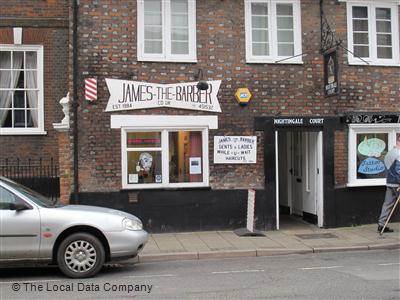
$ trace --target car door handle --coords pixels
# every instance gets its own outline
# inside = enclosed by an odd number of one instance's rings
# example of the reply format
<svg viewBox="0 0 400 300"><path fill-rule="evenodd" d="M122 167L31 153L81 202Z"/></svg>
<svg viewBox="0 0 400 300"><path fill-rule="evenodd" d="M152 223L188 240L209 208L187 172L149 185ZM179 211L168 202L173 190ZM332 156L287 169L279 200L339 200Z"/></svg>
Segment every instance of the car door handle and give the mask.
<svg viewBox="0 0 400 300"><path fill-rule="evenodd" d="M301 184L302 180L301 178L297 178L296 180L299 184L300 182Z"/></svg>

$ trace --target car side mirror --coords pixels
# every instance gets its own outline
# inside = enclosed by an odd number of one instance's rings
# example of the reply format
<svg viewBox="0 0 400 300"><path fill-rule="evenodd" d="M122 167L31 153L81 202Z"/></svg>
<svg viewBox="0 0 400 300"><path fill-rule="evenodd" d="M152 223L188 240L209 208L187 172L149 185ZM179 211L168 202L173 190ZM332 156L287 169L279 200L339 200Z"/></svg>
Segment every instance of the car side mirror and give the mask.
<svg viewBox="0 0 400 300"><path fill-rule="evenodd" d="M10 203L9 208L11 210L19 211L31 209L31 207L24 203Z"/></svg>

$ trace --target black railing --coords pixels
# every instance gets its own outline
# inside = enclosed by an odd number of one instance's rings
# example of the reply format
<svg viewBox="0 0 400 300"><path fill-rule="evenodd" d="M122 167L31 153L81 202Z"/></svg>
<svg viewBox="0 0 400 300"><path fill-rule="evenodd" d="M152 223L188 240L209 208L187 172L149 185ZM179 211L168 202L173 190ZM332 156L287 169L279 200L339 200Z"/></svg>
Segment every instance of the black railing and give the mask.
<svg viewBox="0 0 400 300"><path fill-rule="evenodd" d="M51 158L45 160L41 158L35 160L31 159L24 160L17 159L5 159L0 162L0 176L6 177L24 185L54 200L58 199L60 195L59 178L59 168L57 163Z"/></svg>

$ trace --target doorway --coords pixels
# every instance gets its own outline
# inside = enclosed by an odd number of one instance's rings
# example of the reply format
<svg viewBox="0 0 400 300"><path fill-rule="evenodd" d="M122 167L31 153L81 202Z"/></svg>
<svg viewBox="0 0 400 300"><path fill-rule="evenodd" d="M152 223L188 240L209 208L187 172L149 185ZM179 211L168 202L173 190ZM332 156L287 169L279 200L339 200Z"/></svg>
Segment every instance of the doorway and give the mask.
<svg viewBox="0 0 400 300"><path fill-rule="evenodd" d="M322 137L322 131L284 130L276 131L276 171L277 185L276 189L277 209L277 229L280 229L280 221L287 220L293 222L296 220L304 225L305 222L318 225L319 227L323 227L323 202Z"/></svg>

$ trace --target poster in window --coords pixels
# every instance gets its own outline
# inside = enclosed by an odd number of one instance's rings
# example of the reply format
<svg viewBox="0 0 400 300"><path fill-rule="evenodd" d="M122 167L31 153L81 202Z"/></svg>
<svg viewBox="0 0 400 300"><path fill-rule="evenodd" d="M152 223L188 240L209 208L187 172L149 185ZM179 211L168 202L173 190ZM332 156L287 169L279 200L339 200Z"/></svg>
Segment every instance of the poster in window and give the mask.
<svg viewBox="0 0 400 300"><path fill-rule="evenodd" d="M383 160L385 155L387 151L387 134L357 134L357 141L358 144L357 149L357 179L374 178L384 178L386 169Z"/></svg>
<svg viewBox="0 0 400 300"><path fill-rule="evenodd" d="M201 157L190 157L189 161L190 163L190 174L201 174Z"/></svg>
<svg viewBox="0 0 400 300"><path fill-rule="evenodd" d="M155 182L158 183L162 183L162 175L158 174L159 175L155 175Z"/></svg>
<svg viewBox="0 0 400 300"><path fill-rule="evenodd" d="M137 183L139 182L139 178L138 174L129 174L128 177L128 183Z"/></svg>

